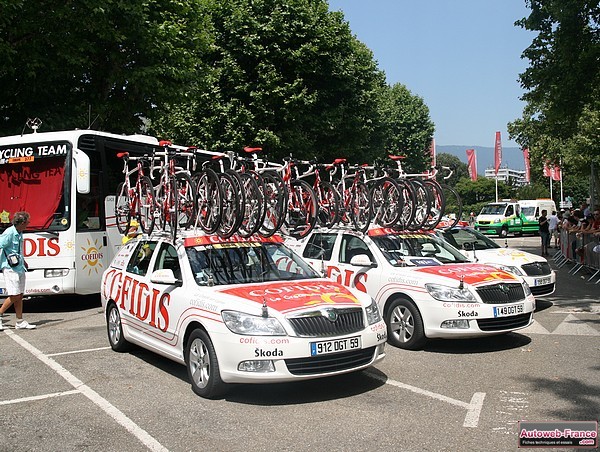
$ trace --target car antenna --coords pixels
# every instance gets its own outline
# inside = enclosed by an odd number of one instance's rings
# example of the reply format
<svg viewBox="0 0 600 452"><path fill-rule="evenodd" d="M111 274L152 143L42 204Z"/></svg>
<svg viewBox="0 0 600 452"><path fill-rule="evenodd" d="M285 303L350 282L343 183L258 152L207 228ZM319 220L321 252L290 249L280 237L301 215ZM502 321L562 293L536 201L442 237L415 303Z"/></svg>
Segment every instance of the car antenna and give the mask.
<svg viewBox="0 0 600 452"><path fill-rule="evenodd" d="M473 245L473 258L476 263L478 262L478 257L476 255L476 242L473 242L472 247Z"/></svg>
<svg viewBox="0 0 600 452"><path fill-rule="evenodd" d="M505 247L508 248L508 242L506 237L505 240Z"/></svg>
<svg viewBox="0 0 600 452"><path fill-rule="evenodd" d="M269 316L268 313L268 308L266 300L266 298L263 298L262 311L262 317L266 318Z"/></svg>
<svg viewBox="0 0 600 452"><path fill-rule="evenodd" d="M460 278L460 280L458 288L459 290L463 290L464 288L464 275L461 275Z"/></svg>

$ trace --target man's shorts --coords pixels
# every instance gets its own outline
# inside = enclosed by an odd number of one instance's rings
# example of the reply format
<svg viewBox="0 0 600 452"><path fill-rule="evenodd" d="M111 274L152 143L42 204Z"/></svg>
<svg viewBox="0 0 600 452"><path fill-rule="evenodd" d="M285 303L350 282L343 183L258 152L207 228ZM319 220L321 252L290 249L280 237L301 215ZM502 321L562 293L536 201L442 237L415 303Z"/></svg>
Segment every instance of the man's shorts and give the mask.
<svg viewBox="0 0 600 452"><path fill-rule="evenodd" d="M25 286L25 273L18 273L13 270L9 268L5 268L3 271L7 294L9 296L15 295L24 294Z"/></svg>

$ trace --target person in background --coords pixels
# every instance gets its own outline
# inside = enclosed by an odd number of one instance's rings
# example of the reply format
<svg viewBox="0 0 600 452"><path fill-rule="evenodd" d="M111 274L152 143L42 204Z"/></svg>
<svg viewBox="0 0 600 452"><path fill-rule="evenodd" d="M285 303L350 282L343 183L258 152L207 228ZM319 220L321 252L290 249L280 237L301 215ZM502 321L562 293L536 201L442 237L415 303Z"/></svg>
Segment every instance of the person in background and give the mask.
<svg viewBox="0 0 600 452"><path fill-rule="evenodd" d="M550 241L549 223L547 216L547 210L543 209L539 218L539 231L541 238L542 257L548 257L548 248Z"/></svg>
<svg viewBox="0 0 600 452"><path fill-rule="evenodd" d="M13 303L16 316L15 329L34 329L37 325L32 325L22 318L23 308L23 298L25 287L25 276L28 266L24 259L23 248L23 233L30 221L30 213L21 211L15 213L12 222L12 226L6 229L0 237L0 247L2 251L0 255L0 268L4 276L8 296L0 308L0 315L4 314ZM1 317L0 319L0 330L4 329Z"/></svg>
<svg viewBox="0 0 600 452"><path fill-rule="evenodd" d="M548 219L549 225L550 240L554 237L554 248L558 248L559 246L559 229L558 231L559 223L559 219L556 211L552 211L552 213Z"/></svg>

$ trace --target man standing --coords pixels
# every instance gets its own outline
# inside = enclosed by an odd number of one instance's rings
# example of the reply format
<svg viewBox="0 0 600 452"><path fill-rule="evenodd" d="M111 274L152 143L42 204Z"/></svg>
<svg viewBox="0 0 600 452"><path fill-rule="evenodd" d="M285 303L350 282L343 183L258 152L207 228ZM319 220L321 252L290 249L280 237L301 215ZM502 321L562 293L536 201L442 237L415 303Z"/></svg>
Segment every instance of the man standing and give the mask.
<svg viewBox="0 0 600 452"><path fill-rule="evenodd" d="M29 213L25 212L16 212L12 221L13 225L5 230L0 237L0 248L2 251L0 254L0 268L3 273L8 296L0 308L0 315L2 315L10 306L14 304L16 318L15 329L33 329L37 327L30 324L22 318L23 304L23 297L25 286L25 275L28 266L24 259L23 248L23 232L29 223L30 217ZM2 320L0 317L0 330L3 330Z"/></svg>
<svg viewBox="0 0 600 452"><path fill-rule="evenodd" d="M558 229L559 219L557 215L556 211L552 211L552 213L548 220L549 224L550 240L554 237L554 247L558 249L559 239L559 234Z"/></svg>
<svg viewBox="0 0 600 452"><path fill-rule="evenodd" d="M547 210L544 209L539 219L539 231L541 238L542 256L547 258L548 254L548 247L550 240L549 223L547 217Z"/></svg>

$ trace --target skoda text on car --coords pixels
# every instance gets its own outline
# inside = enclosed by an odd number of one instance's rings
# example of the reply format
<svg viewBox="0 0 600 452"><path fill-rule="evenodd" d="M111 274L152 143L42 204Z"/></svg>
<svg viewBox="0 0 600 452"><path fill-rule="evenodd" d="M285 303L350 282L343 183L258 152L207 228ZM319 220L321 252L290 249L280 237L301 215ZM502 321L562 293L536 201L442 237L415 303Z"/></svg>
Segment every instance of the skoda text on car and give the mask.
<svg viewBox="0 0 600 452"><path fill-rule="evenodd" d="M280 237L264 238L219 237L186 233L173 244L165 238L152 237L128 242L117 254L102 278L101 297L106 317L109 342L114 351L125 351L131 342L186 365L193 390L201 397L216 398L225 391L228 383L261 383L308 379L345 373L366 368L385 357L386 328L376 304L370 296L321 277L305 262L286 247Z"/></svg>
<svg viewBox="0 0 600 452"><path fill-rule="evenodd" d="M493 265L521 276L527 283L535 297L553 294L555 288L556 276L546 259L534 254L512 248L503 247L473 228L467 227L456 227L449 230L437 230L436 233L453 246L462 251L471 261Z"/></svg>
<svg viewBox="0 0 600 452"><path fill-rule="evenodd" d="M469 262L459 251L430 233L422 232L401 233L392 229L373 227L365 234L339 228L314 231L301 241L291 239L286 242L315 268L322 271L329 277L349 287L356 288L371 295L378 303L388 328L388 341L393 345L408 349L420 349L428 338L465 338L504 333L526 327L531 324L536 302L528 286L520 277L493 266Z"/></svg>

